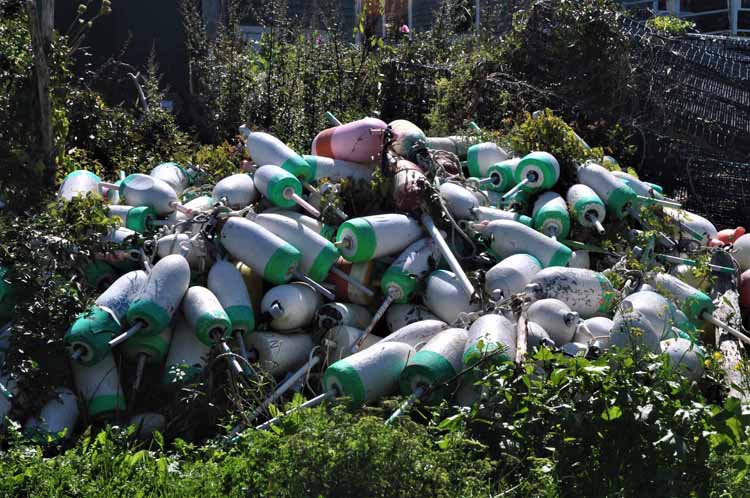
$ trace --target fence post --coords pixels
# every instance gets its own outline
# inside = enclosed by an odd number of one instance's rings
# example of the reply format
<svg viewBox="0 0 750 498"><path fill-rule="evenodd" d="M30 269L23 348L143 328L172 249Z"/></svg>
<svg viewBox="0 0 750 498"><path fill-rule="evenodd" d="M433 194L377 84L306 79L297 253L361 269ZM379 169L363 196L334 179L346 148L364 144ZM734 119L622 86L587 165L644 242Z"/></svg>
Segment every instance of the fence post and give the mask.
<svg viewBox="0 0 750 498"><path fill-rule="evenodd" d="M738 21L739 9L741 4L741 0L729 0L729 17L730 31L733 36L737 36L738 25Z"/></svg>

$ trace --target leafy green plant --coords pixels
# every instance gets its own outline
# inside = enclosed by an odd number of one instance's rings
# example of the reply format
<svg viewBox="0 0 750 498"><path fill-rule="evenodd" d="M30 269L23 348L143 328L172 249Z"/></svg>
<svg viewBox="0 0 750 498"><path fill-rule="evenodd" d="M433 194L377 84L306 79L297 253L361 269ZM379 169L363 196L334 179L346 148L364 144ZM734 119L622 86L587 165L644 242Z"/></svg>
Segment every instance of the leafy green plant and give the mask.
<svg viewBox="0 0 750 498"><path fill-rule="evenodd" d="M695 30L696 26L694 22L687 19L682 19L672 16L657 16L649 19L646 23L649 26L659 31L676 36L684 34Z"/></svg>

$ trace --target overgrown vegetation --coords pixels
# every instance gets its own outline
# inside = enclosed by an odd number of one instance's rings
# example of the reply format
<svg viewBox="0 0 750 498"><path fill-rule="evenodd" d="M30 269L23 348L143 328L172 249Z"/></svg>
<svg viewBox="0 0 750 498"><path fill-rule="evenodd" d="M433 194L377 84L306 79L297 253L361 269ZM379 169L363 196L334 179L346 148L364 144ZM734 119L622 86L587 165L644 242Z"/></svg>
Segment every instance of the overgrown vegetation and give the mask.
<svg viewBox="0 0 750 498"><path fill-rule="evenodd" d="M146 443L134 440L134 429L90 427L81 437L42 447L33 446L12 424L4 439L0 493L9 496L491 496L744 496L749 483L747 416L735 401L726 399L716 357L710 357L700 384L684 381L662 358L626 353L597 360L569 359L541 349L520 372L507 363L494 369L482 380L483 400L471 408L421 406L391 427L382 422L400 400L386 400L381 406L353 413L331 406L296 413L269 431L244 431L238 441L227 440L218 424L235 422L236 393L212 392L213 379L204 378L179 393L160 391L143 400L144 407L168 413L173 421L167 432ZM58 180L71 171L85 168L113 181L119 171L140 172L168 159L201 166L209 183L239 169L245 154L236 137L238 124L269 131L304 153L324 123L323 113L329 110L345 121L379 113L383 119L409 118L435 136L462 132L471 120L518 154L544 149L560 159L565 187L577 164L612 153L624 167L636 165L631 129L616 123L619 110L637 108L638 91L623 39L613 19L621 14L610 0L548 2L518 14L512 30L500 38L491 33L471 33L470 2L445 1L432 31L389 44L375 37L357 46L336 23L335 3L322 2L310 31L285 15L282 1L265 2L256 15L270 29L258 44L243 44L238 29L239 6L232 4L214 39L207 36L195 0L182 1L191 71L191 100L177 116L159 107L164 93L155 59L140 71L148 111L135 99L122 103L109 102L99 88L103 80L135 90L127 73L139 70L114 61L78 80L70 70L83 33L59 34L53 44L53 84ZM116 272L96 258L108 248L98 241L112 226L97 195L63 203L42 188L42 167L35 155L31 56L26 15L19 0L0 0L0 199L8 205L0 212L0 266L11 269L5 278L18 290L11 365L23 375L26 395L16 406L12 417L21 421L49 400L50 388L71 381L61 338L75 315L87 308L96 294L95 270ZM540 33L541 15L553 19L560 29ZM347 188L348 213L364 197ZM586 148L566 121L594 147Z"/></svg>

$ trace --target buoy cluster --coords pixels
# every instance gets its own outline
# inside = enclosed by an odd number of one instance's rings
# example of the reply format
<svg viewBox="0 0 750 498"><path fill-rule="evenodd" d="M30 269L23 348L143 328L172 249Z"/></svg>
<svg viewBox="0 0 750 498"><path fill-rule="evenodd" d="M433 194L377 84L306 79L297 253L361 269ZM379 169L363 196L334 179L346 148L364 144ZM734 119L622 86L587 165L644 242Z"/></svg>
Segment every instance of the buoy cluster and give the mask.
<svg viewBox="0 0 750 498"><path fill-rule="evenodd" d="M116 274L88 311L72 319L66 339L76 386L59 386L56 398L25 423L26 428L54 433L74 430L79 408L92 417L134 416L137 394L156 381L165 385L187 384L204 370L211 357L221 358L232 377L251 379L263 372L277 380L277 388L252 416L254 421L290 390L317 389L308 405L326 399L345 398L355 407L398 393L430 403L448 398L467 406L479 398L473 384L483 364L499 361L520 361L535 348L545 346L572 356L596 357L615 347L635 346L666 355L671 365L689 380L700 378L705 360L698 331L710 323L746 341L745 333L717 319L707 286L690 272L698 254L730 250L741 269L750 272L750 238L743 229L717 230L712 223L666 198L660 187L593 161L580 164L574 177L564 179L557 158L545 150L518 155L478 136L428 137L410 121L367 118L321 130L305 156L268 133L239 128L253 166L207 186L197 181L199 168L164 162L145 174L129 174L110 184L88 171L75 171L65 178L58 195L66 199L89 193L103 196L121 225L106 237L116 247L105 261ZM369 182L376 173L390 182L389 212L374 212L352 200L361 216L351 217L340 206L325 205L322 193L347 182ZM2 378L0 415L6 415L13 401L14 379ZM132 385L123 387L119 373L125 361L138 370ZM742 309L750 309L750 273L744 273L742 283ZM158 414L136 414L136 419L156 428L165 421ZM663 233L644 212L657 213L676 233ZM621 254L601 242L621 237L629 251ZM11 290L4 285L0 268L0 315ZM734 273L738 268L713 265L711 271ZM157 378L142 375L148 365L159 369ZM628 257L639 262L637 270L628 266ZM133 245L135 233L147 243Z"/></svg>

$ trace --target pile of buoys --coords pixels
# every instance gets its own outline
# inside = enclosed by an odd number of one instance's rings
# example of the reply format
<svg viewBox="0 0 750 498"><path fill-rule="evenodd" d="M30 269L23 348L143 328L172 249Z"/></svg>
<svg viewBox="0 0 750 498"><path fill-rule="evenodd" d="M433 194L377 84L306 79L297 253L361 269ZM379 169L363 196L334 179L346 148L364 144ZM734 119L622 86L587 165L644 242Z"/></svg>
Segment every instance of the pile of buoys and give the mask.
<svg viewBox="0 0 750 498"><path fill-rule="evenodd" d="M89 193L103 195L121 226L107 237L125 254L142 254L123 267L86 313L72 319L66 339L76 386L58 387L52 400L24 423L29 432L74 432L79 410L89 417L131 417L154 430L166 422L159 413L138 413L138 394L156 383L169 386L193 382L209 364L222 365L239 381L264 373L279 380L277 388L254 416L306 379L306 386L321 393L309 403L339 397L358 407L397 393L435 403L446 398L468 405L480 396L473 386L479 368L489 361L522 361L525 353L543 345L573 356L597 356L614 347L641 347L663 356L690 381L701 377L703 351L696 330L711 323L747 341L743 333L714 317L716 306L703 287L684 278L698 253L728 249L742 270L741 301L743 312L750 312L750 238L741 227L718 231L707 219L686 211L664 196L661 188L591 161L578 166L577 175L562 182L559 161L549 152L536 151L519 156L504 147L469 136L429 137L406 119L387 123L371 117L337 125L319 133L305 156L271 135L240 128L254 168L227 176L214 185L195 184L196 169L164 162L145 174L124 175L120 182L108 183L88 171L75 171L65 178L58 195L65 199ZM368 182L377 169L394 183L391 212L373 212L355 202L358 218L322 202L321 191L337 191L337 182ZM13 290L4 277L12 269L0 268L0 320L12 318ZM7 414L13 401L14 380L1 376L0 413ZM656 233L642 213L649 208L676 229L671 233ZM600 248L604 239L624 241L632 251L620 253ZM138 370L132 385L123 386L120 372L126 362ZM448 168L433 159L438 152L455 163ZM135 233L153 242L141 247L133 246ZM639 258L638 268L628 267L628 257ZM319 217L331 208L336 216Z"/></svg>

